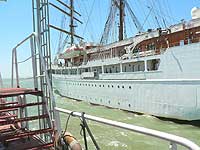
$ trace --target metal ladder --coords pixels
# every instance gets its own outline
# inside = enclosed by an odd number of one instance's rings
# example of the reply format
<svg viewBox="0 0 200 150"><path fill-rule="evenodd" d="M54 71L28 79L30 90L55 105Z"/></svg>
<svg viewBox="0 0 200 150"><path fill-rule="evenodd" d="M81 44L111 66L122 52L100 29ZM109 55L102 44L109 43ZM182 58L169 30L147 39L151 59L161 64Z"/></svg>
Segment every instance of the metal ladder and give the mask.
<svg viewBox="0 0 200 150"><path fill-rule="evenodd" d="M54 103L53 105L54 100L51 99L54 98L51 92L53 91L47 87L49 85L47 84L51 84L52 78L50 71L51 69L51 60L50 43L50 39L49 20L49 7L48 0L32 0L33 18L33 31L37 33L38 37L38 41L34 41L37 39L33 39L34 46L33 49L34 49L37 42L38 42L39 49L40 49L43 56L42 55L45 65L44 63L45 68L41 65L39 69L40 75L41 76L40 81L41 90L43 91L45 96L44 97L43 101L47 102L48 108L49 112L50 110L51 119L53 119L54 113L53 109L55 105ZM40 125L41 126L46 126L46 124L44 121L43 125L41 122ZM34 80L37 81L37 80L36 76ZM45 75L49 76L46 78L45 77ZM38 70L35 70L35 72L38 72ZM46 79L48 78L50 80L49 81ZM35 60L37 63L36 57ZM37 65L37 64L38 63L34 64Z"/></svg>

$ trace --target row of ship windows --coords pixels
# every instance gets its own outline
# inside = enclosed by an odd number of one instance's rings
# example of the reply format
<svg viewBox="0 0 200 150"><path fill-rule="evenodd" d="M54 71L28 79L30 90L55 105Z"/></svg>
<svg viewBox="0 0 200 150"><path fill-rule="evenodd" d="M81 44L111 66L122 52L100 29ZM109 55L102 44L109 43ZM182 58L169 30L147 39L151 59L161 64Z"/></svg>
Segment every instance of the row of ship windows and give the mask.
<svg viewBox="0 0 200 150"><path fill-rule="evenodd" d="M77 97L89 99L88 98L91 100L94 99L95 101L99 101L98 100L97 98L93 98L86 96L79 96ZM111 104L111 101L109 99L108 103ZM131 104L128 104L128 107L131 107ZM116 104L121 105L121 103L119 102ZM100 103L101 102L104 100L100 99ZM70 94L69 93L69 95L70 95Z"/></svg>
<svg viewBox="0 0 200 150"><path fill-rule="evenodd" d="M96 85L98 84L89 84L85 83L87 84L81 83L83 84L79 83L67 83L70 85L74 85L85 86L98 87L98 86L101 87L106 87L104 84L100 85L102 84ZM114 88L114 85L107 85L108 88L111 88L109 87ZM120 87L124 89L126 87L123 85ZM129 86L127 87L130 89L133 87ZM119 84L117 87L118 88L120 88Z"/></svg>

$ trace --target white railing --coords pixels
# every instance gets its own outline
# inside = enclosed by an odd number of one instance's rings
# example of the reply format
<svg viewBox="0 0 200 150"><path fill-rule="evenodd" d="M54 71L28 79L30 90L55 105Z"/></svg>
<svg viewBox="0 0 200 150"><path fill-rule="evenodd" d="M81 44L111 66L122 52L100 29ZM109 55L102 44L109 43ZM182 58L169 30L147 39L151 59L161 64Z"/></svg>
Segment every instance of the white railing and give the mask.
<svg viewBox="0 0 200 150"><path fill-rule="evenodd" d="M3 88L3 80L1 75L1 71L0 73L0 88Z"/></svg>
<svg viewBox="0 0 200 150"><path fill-rule="evenodd" d="M200 147L191 141L185 138L174 135L159 131L146 128L133 125L120 122L107 119L94 116L84 114L85 119L89 120L103 124L109 125L115 127L128 130L134 132L140 133L141 134L150 136L161 139L162 140L167 141L170 143L169 148L169 150L178 150L177 144L178 145L180 145L188 149L189 150L200 150ZM78 112L72 112L72 111L56 107L55 110L57 112L55 112L59 117L59 112L67 114L71 114L72 116L81 117L82 117L82 113ZM60 130L62 129L57 129Z"/></svg>

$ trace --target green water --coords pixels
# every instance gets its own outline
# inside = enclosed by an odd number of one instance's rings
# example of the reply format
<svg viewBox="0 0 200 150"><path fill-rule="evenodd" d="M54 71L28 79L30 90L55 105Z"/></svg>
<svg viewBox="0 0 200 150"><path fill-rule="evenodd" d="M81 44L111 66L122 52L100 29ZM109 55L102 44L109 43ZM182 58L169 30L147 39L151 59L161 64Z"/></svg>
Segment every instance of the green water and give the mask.
<svg viewBox="0 0 200 150"><path fill-rule="evenodd" d="M182 124L178 124L171 121L163 121L155 117L144 115L137 115L133 113L115 109L110 109L103 106L97 106L91 105L85 102L80 102L66 98L61 97L58 95L56 95L57 105L59 107L75 111L84 112L87 114L93 115L122 122L140 126L149 128L170 133L181 136L187 138L191 140L200 146L200 128L195 126ZM104 125L99 124L89 121L89 125L98 143L102 149L119 150L144 150L142 149L149 150L163 150L168 149L168 143L158 139L146 136L121 129ZM83 139L80 135L80 120L72 118L70 121L68 128L80 141L83 144ZM67 115L61 115L61 119L65 122ZM90 148L93 149L95 148L92 145L91 141L88 136L90 143ZM62 123L62 128L65 128L65 123ZM182 146L181 149L185 149Z"/></svg>
<svg viewBox="0 0 200 150"><path fill-rule="evenodd" d="M122 122L140 126L149 128L170 133L187 138L199 145L200 145L200 127L195 126L188 124L178 124L171 121L164 121L159 119L155 117L144 115L139 115L132 113L116 109L112 109L102 106L96 106L89 104L85 102L79 102L71 99L65 98L55 94L57 106L63 108L68 109L74 111L84 112L87 114L114 120ZM102 150L168 150L169 143L148 136L144 136L140 134L113 127L92 122L93 121L88 121L89 126L92 132L93 133L98 144ZM82 145L84 145L83 137L80 134L80 119L71 117L68 126L68 130L79 140ZM64 131L66 120L68 115L64 114L61 114L61 124ZM90 138L87 137L89 144L89 149L94 150L95 148L92 143ZM30 82L23 81L22 85L30 87ZM10 80L5 80L5 86L8 86ZM186 148L180 147L181 150L183 150ZM34 112L33 107L30 112ZM31 128L35 128L34 126Z"/></svg>

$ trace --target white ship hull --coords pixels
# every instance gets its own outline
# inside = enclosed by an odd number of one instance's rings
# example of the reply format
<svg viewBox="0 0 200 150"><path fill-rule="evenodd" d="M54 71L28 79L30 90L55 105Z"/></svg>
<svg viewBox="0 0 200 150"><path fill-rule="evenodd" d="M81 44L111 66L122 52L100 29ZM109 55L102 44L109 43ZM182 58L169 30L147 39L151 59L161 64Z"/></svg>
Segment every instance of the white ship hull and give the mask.
<svg viewBox="0 0 200 150"><path fill-rule="evenodd" d="M92 103L130 111L143 113L157 116L187 120L200 120L200 44L190 44L188 45L180 46L167 49L165 53L160 55L136 58L128 60L124 60L120 63L126 63L129 61L145 61L156 58L160 58L160 64L158 70L154 71L147 71L147 70L136 72L106 73L99 74L99 79L82 79L81 75L73 75L53 74L54 87L59 91L61 95L72 98L86 101ZM101 65L105 66L110 62L103 61ZM97 62L88 64L93 68Z"/></svg>

